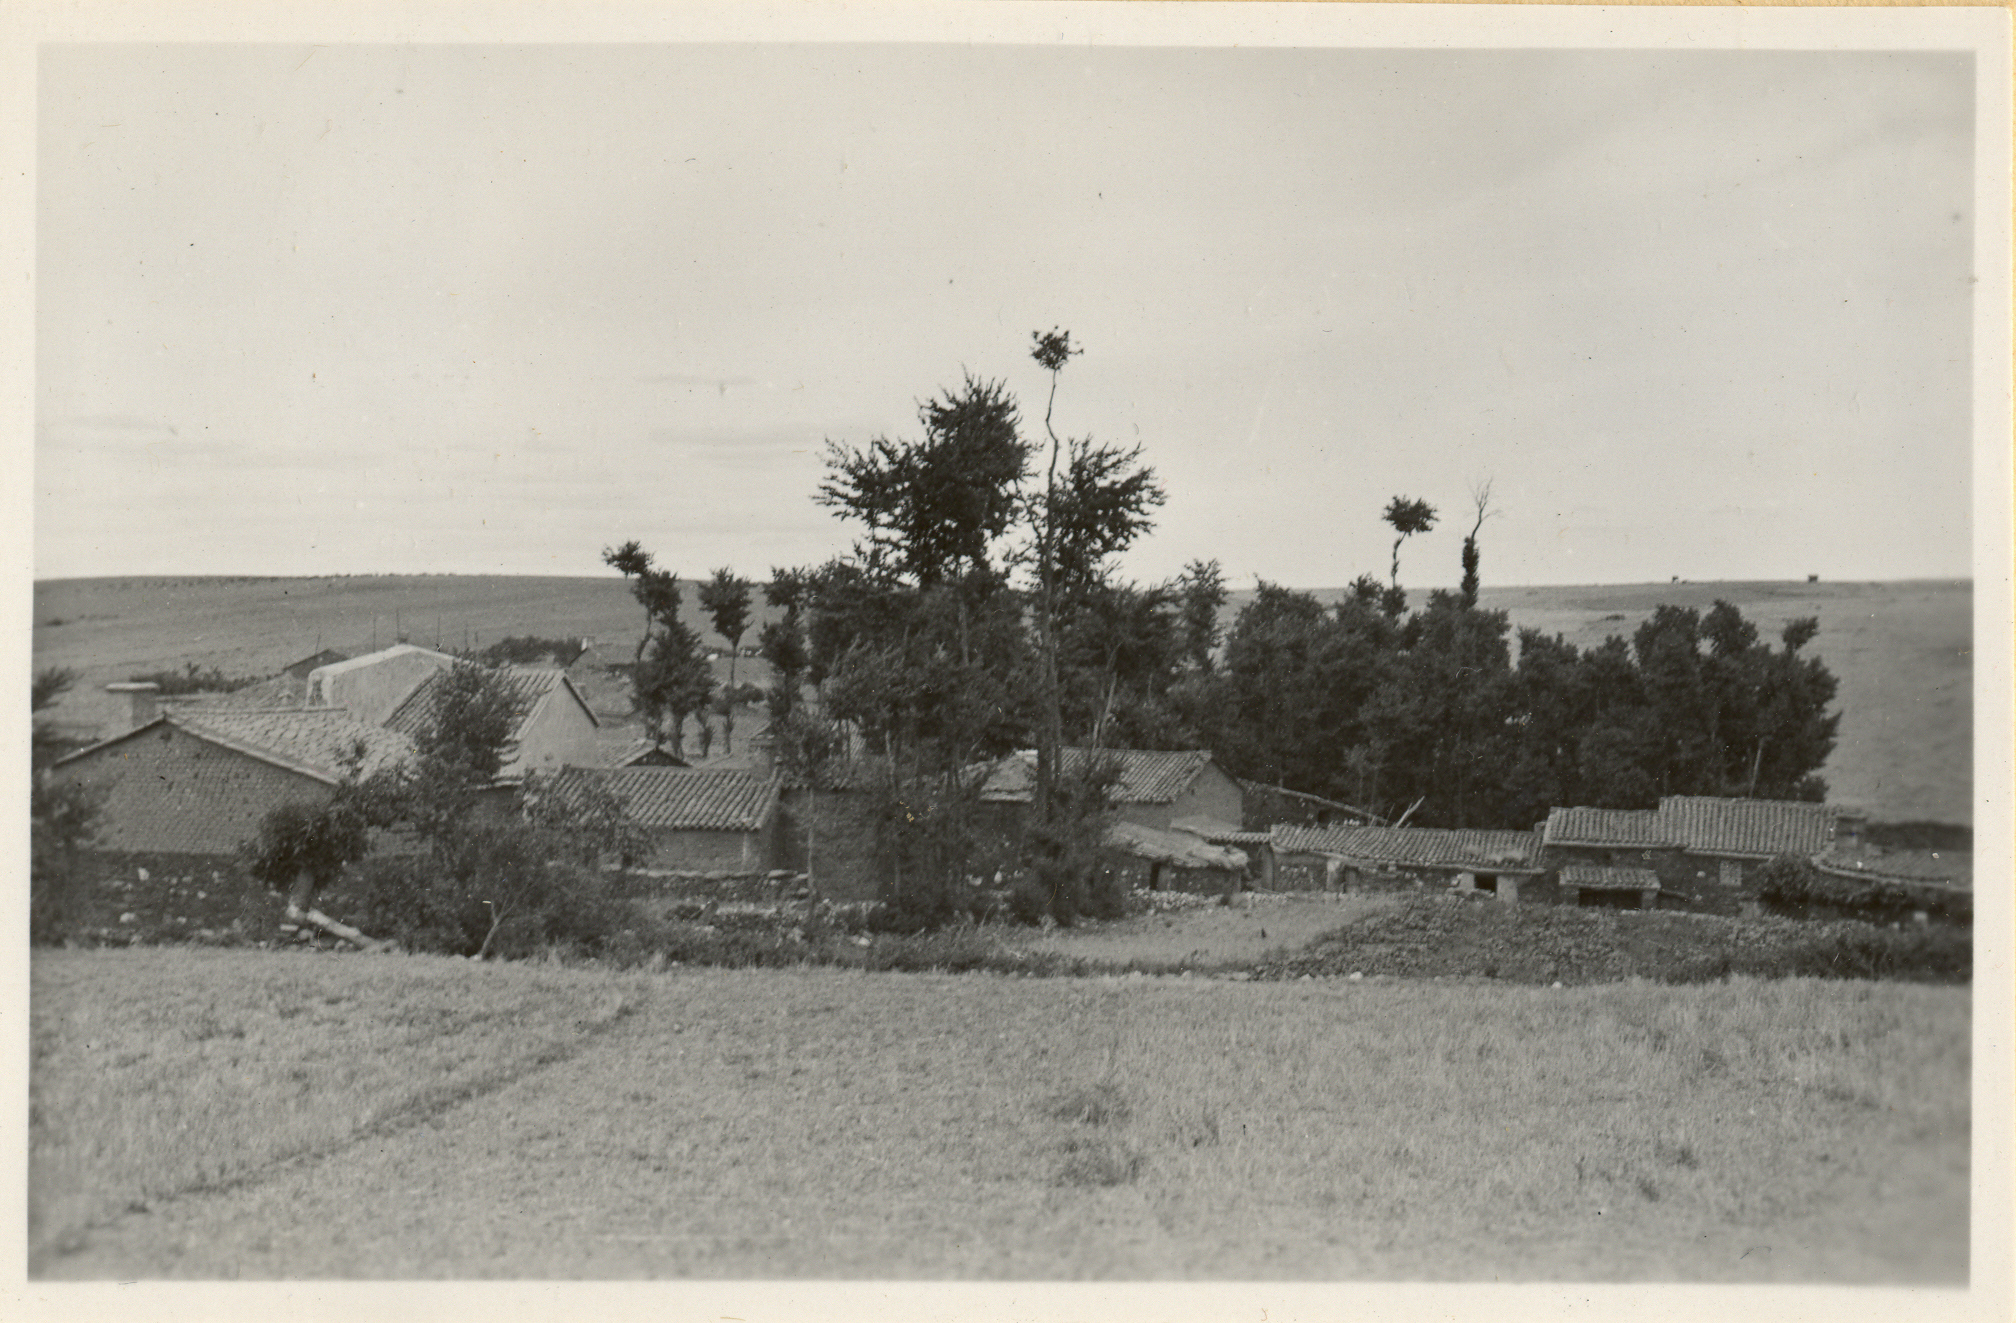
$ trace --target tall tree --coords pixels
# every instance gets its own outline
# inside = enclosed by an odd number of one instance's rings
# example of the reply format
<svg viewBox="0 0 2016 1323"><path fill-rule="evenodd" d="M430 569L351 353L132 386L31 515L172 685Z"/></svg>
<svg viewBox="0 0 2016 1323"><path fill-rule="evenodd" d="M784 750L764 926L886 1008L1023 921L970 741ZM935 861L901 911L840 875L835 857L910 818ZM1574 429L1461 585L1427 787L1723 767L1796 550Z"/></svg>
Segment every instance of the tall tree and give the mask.
<svg viewBox="0 0 2016 1323"><path fill-rule="evenodd" d="M1462 562L1461 601L1465 608L1475 608L1480 587L1480 571L1481 555L1478 539L1483 523L1496 512L1491 508L1492 480L1488 478L1472 487L1471 493L1475 517L1472 528L1464 540L1462 548Z"/></svg>
<svg viewBox="0 0 2016 1323"><path fill-rule="evenodd" d="M699 637L681 619L682 588L675 574L655 568L652 554L633 541L603 552L603 560L631 581L632 593L645 612L645 627L632 660L632 700L655 744L670 736L675 753L682 753L686 716L703 711L713 691L712 674L700 652Z"/></svg>
<svg viewBox="0 0 2016 1323"><path fill-rule="evenodd" d="M1032 332L1031 358L1052 377L1043 425L1050 444L1044 487L1027 502L1035 585L1039 712L1034 810L1038 823L1049 821L1063 743L1063 697L1060 655L1066 614L1093 600L1105 585L1110 560L1153 526L1151 513L1166 497L1153 471L1140 463L1141 449L1097 445L1089 438L1061 439L1054 426L1054 407L1061 370L1084 350L1073 344L1068 331Z"/></svg>
<svg viewBox="0 0 2016 1323"><path fill-rule="evenodd" d="M715 571L712 578L700 587L699 602L708 613L718 634L729 642L729 684L723 708L724 728L724 752L732 752L733 721L736 686L736 665L741 639L749 623L751 582L734 575L730 569L724 567Z"/></svg>
<svg viewBox="0 0 2016 1323"><path fill-rule="evenodd" d="M797 706L810 662L802 615L811 588L811 570L773 568L771 578L764 588L766 603L783 610L782 618L766 623L759 634L759 649L774 673L768 701L773 726L777 725Z"/></svg>
<svg viewBox="0 0 2016 1323"><path fill-rule="evenodd" d="M1186 661L1195 670L1208 673L1212 670L1214 654L1221 637L1219 615L1227 598L1221 564L1214 559L1193 561L1187 564L1177 583L1183 652Z"/></svg>
<svg viewBox="0 0 2016 1323"><path fill-rule="evenodd" d="M856 561L866 573L926 588L965 572L987 569L995 542L1007 532L1015 514L1015 490L1028 465L1028 448L1019 435L1018 407L1003 383L966 377L960 390L939 395L919 407L924 439L912 442L876 438L859 448L828 440L826 461L828 473L814 499L865 525L868 535L855 548Z"/></svg>

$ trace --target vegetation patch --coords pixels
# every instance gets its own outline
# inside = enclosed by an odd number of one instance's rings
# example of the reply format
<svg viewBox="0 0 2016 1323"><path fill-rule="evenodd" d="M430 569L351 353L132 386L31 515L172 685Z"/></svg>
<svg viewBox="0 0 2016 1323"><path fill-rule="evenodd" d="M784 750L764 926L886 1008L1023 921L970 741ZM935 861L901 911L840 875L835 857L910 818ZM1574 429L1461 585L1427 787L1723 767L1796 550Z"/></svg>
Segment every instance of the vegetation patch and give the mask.
<svg viewBox="0 0 2016 1323"><path fill-rule="evenodd" d="M338 1148L363 1134L407 1123L548 1063L635 1006L635 993L618 982L527 965L473 975L467 963L434 960L186 950L38 952L31 964L30 1184L29 1243L32 1264L81 1245L92 1225L121 1211L194 1190L224 1187L283 1160Z"/></svg>
<svg viewBox="0 0 2016 1323"><path fill-rule="evenodd" d="M1972 946L1969 932L1945 927L1890 928L1850 921L1815 923L1779 918L1740 919L1686 913L1505 905L1492 900L1413 899L1321 937L1299 953L1258 965L1256 978L1338 977L1354 974L1412 977L1487 977L1522 983L1588 984L1640 978L1669 983L1707 982L1734 976L1881 979L1963 984L1972 978Z"/></svg>

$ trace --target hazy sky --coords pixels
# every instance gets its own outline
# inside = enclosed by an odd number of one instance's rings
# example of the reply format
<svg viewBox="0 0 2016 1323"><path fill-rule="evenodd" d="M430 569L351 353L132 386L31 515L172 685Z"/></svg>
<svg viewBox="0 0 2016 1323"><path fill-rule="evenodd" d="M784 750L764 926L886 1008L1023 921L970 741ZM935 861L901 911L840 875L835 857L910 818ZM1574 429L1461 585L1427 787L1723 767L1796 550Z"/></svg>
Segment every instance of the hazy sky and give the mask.
<svg viewBox="0 0 2016 1323"><path fill-rule="evenodd" d="M1013 46L744 45L592 47L45 47L39 70L36 574L423 572L597 573L603 545L636 537L689 577L724 564L754 575L844 550L850 531L812 501L824 441L916 436L916 401L970 373L1007 379L1039 433L1047 378L1026 357L1032 330L1061 325L1087 348L1061 382L1059 428L1141 445L1169 490L1157 530L1125 564L1144 580L1217 556L1235 583L1338 584L1388 563L1381 508L1395 493L1428 498L1444 522L1404 552L1403 581L1453 583L1473 482L1492 478L1501 515L1484 531L1485 578L1499 584L1734 578L1897 578L1969 574L1973 59L1948 53L1062 49Z"/></svg>

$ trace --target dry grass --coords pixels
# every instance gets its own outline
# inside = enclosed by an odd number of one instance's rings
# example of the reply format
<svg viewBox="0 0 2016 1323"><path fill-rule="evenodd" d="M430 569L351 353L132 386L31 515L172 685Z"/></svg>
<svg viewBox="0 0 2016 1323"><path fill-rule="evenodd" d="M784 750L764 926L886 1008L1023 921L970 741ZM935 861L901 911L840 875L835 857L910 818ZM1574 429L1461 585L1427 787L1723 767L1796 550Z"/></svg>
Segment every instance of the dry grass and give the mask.
<svg viewBox="0 0 2016 1323"><path fill-rule="evenodd" d="M389 958L367 960L182 949L135 954L38 951L31 961L30 1260L79 1242L90 1222L193 1190L226 1186L280 1160L324 1152L491 1089L578 1047L629 1005L613 986L526 967L491 967Z"/></svg>
<svg viewBox="0 0 2016 1323"><path fill-rule="evenodd" d="M1445 983L1263 984L1132 978L1080 981L796 971L705 971L615 980L592 971L482 970L423 962L267 960L356 996L385 970L415 970L408 993L474 1009L522 988L548 1027L622 989L640 999L637 1012L568 1061L324 1161L289 1165L241 1188L169 1201L91 1232L89 1243L39 1266L57 1276L688 1277L1962 1282L1967 1274L1968 1004L1965 989L1803 982L1553 989ZM204 1043L135 1034L121 1092L152 1080L148 1097L94 1104L101 1058L67 1039L100 1023L111 1005L248 1003L251 968L137 952L56 959L60 974L38 972L36 1017L58 1036L38 1060L37 1096L151 1114L152 1133L179 1150L216 1123ZM410 1090L436 1039L382 1061L400 996L355 1004L304 1026L288 1051L317 1064L325 1116L362 1118L389 1082ZM258 1133L257 1108L230 1111L240 1137ZM94 1178L105 1195L131 1174Z"/></svg>

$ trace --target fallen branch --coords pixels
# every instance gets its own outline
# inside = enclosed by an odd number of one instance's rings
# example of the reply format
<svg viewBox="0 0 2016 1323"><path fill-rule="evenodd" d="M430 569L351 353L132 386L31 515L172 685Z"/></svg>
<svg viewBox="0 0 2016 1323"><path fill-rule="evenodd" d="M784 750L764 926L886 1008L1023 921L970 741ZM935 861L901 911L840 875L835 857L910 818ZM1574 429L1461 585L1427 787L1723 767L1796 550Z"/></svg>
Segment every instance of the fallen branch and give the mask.
<svg viewBox="0 0 2016 1323"><path fill-rule="evenodd" d="M371 937L314 909L302 910L290 905L287 915L289 919L312 924L367 951L383 951L392 949L392 943Z"/></svg>

